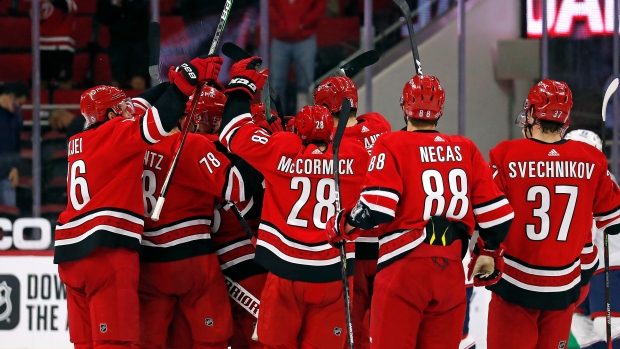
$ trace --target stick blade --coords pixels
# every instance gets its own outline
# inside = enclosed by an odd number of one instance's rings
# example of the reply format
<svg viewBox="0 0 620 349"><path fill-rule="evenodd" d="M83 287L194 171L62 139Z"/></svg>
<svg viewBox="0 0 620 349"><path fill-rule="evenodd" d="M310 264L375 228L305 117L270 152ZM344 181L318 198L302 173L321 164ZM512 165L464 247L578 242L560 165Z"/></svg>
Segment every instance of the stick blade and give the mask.
<svg viewBox="0 0 620 349"><path fill-rule="evenodd" d="M160 82L159 77L159 70L160 48L160 24L157 22L152 22L149 24L148 39L148 56L149 74L152 80L155 81Z"/></svg>
<svg viewBox="0 0 620 349"><path fill-rule="evenodd" d="M609 100L613 94L617 89L619 84L619 80L618 78L614 78L606 89L603 101L602 110L602 118L604 123L606 120L606 113L607 107Z"/></svg>
<svg viewBox="0 0 620 349"><path fill-rule="evenodd" d="M238 61L251 57L251 54L247 52L243 49L237 45L231 42L227 42L225 43L224 43L221 50L222 50L222 54L237 62Z"/></svg>
<svg viewBox="0 0 620 349"><path fill-rule="evenodd" d="M369 50L359 55L348 62L341 67L344 72L346 76L351 77L353 76L362 69L375 63L379 60L380 56L379 52L375 50Z"/></svg>

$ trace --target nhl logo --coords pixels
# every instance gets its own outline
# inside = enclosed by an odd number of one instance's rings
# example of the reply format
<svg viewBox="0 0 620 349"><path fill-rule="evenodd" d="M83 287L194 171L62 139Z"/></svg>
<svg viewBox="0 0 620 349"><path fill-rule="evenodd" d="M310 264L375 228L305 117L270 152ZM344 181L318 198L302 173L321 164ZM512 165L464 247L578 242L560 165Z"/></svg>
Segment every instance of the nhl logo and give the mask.
<svg viewBox="0 0 620 349"><path fill-rule="evenodd" d="M0 322L6 321L10 322L9 318L12 312L12 308L11 295L12 288L8 286L7 282L3 281L0 285ZM4 308L4 310L1 309Z"/></svg>
<svg viewBox="0 0 620 349"><path fill-rule="evenodd" d="M205 318L205 325L209 327L212 327L213 325L213 319L211 318Z"/></svg>
<svg viewBox="0 0 620 349"><path fill-rule="evenodd" d="M100 332L102 333L106 333L107 331L107 324L103 323L101 323L100 326Z"/></svg>
<svg viewBox="0 0 620 349"><path fill-rule="evenodd" d="M565 349L566 347L566 341L564 340L562 341L560 341L558 345L558 349Z"/></svg>
<svg viewBox="0 0 620 349"><path fill-rule="evenodd" d="M334 335L339 336L340 336L342 332L342 328L338 327L335 327L333 331Z"/></svg>

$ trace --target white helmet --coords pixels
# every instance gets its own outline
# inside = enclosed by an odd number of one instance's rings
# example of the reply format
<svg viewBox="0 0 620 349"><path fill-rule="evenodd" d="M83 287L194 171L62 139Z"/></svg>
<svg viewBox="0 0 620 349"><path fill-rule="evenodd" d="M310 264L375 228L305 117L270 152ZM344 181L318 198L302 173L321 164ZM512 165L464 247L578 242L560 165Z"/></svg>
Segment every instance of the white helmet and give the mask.
<svg viewBox="0 0 620 349"><path fill-rule="evenodd" d="M564 138L567 139L583 142L595 147L600 151L602 151L602 143L601 139L595 132L583 129L577 129L579 130L574 130L566 134Z"/></svg>

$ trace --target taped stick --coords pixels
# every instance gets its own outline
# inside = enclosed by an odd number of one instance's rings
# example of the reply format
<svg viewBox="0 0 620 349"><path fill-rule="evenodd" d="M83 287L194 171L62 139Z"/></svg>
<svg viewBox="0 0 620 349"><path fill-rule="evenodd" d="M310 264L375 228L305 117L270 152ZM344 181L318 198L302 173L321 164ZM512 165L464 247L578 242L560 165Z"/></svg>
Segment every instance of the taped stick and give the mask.
<svg viewBox="0 0 620 349"><path fill-rule="evenodd" d="M151 22L149 25L148 37L149 53L148 59L149 69L148 67L149 74L153 83L157 83L161 82L160 79L159 69L160 51L160 24L157 22Z"/></svg>
<svg viewBox="0 0 620 349"><path fill-rule="evenodd" d="M407 23L410 42L415 67L417 75L423 75L420 58L418 50L417 43L411 17L411 11L409 6L406 0L393 0L394 3L400 8L402 13L405 18Z"/></svg>

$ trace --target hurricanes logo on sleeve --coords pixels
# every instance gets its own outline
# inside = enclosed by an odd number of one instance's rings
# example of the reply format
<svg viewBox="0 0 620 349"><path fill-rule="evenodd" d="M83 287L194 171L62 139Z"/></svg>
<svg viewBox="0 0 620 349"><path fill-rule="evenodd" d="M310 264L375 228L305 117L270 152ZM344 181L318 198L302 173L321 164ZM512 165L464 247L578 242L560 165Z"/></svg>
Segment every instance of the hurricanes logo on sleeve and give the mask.
<svg viewBox="0 0 620 349"><path fill-rule="evenodd" d="M0 275L0 330L11 330L17 327L20 319L20 287L19 280L14 275Z"/></svg>
<svg viewBox="0 0 620 349"><path fill-rule="evenodd" d="M212 318L205 318L205 325L209 327L212 327L214 323Z"/></svg>
<svg viewBox="0 0 620 349"><path fill-rule="evenodd" d="M566 342L567 341L564 340L560 341L558 345L558 349L565 349L566 347Z"/></svg>

